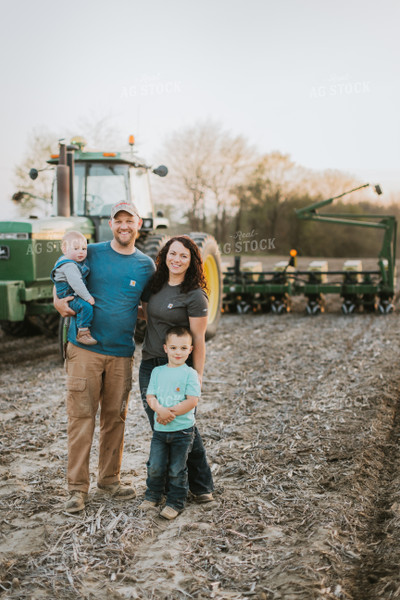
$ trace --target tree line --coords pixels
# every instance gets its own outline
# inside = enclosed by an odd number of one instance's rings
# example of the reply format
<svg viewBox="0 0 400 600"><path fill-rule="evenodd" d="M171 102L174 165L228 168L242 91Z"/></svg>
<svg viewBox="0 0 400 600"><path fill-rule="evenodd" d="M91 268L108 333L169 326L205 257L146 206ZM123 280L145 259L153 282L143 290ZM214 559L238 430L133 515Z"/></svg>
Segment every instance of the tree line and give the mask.
<svg viewBox="0 0 400 600"><path fill-rule="evenodd" d="M299 220L295 210L308 206L317 201L332 198L364 183L344 172L332 170L315 172L295 163L289 155L276 151L260 156L242 136L236 136L222 130L220 125L207 121L177 132L168 139L164 147L164 152L170 166L169 182L162 193L165 203L182 209L185 219L183 225L190 229L206 231L214 235L225 253L265 252L273 251L284 256L294 247L300 255L326 257L378 257L383 238L383 230L366 229L362 227ZM324 210L329 213L376 214L400 216L400 208L395 202L390 205L379 203L371 187L354 193L341 201L334 201Z"/></svg>
<svg viewBox="0 0 400 600"><path fill-rule="evenodd" d="M177 231L204 231L214 235L221 247L254 251L255 245L262 252L273 251L286 255L292 247L305 256L338 257L374 257L378 255L382 242L382 232L369 229L366 236L364 228L299 220L295 211L319 200L331 198L364 183L344 172L332 170L316 172L299 165L287 154L275 151L262 155L242 136L224 130L220 123L207 119L174 132L168 136L158 153L160 158L169 167L169 176L161 181L154 179L153 197L157 209L162 207ZM39 192L36 181L34 188L27 175L30 167L44 163L56 142L55 135L36 129L26 159L16 170L16 189L28 192L20 205L22 214L29 214L35 206L41 206L38 195L48 202L51 194L50 179L41 178L42 187ZM371 188L366 188L328 206L325 211L332 213L377 214L400 216L400 209L396 203L388 204L379 203ZM93 145L103 149L112 141L115 148L123 136L103 120L95 123L80 123L84 136L91 140Z"/></svg>

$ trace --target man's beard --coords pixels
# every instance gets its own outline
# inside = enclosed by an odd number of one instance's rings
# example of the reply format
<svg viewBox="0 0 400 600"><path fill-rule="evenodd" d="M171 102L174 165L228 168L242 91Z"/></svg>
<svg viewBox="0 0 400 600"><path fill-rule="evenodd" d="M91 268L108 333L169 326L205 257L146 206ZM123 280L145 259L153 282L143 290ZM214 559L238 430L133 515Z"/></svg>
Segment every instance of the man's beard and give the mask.
<svg viewBox="0 0 400 600"><path fill-rule="evenodd" d="M128 232L130 233L129 237L125 237L125 236L121 238L121 234L117 233L115 235L116 239L121 246L129 246L132 242L136 240L137 234L137 232Z"/></svg>

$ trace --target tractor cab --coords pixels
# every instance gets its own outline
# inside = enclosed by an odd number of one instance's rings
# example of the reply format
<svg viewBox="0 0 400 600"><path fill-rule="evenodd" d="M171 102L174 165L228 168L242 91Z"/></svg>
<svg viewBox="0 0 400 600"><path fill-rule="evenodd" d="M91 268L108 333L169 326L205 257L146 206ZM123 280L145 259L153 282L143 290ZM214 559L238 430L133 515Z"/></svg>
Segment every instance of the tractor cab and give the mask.
<svg viewBox="0 0 400 600"><path fill-rule="evenodd" d="M143 220L140 236L146 236L152 229L168 225L160 219L158 223L153 207L150 188L149 173L151 168L138 159L134 153L108 152L84 152L84 142L73 142L67 148L67 164L69 168L69 205L64 213L73 216L90 218L96 230L95 237L96 241L106 241L113 236L108 224L112 206L119 201L133 202L137 207ZM56 178L53 187L53 215L60 214L60 203L59 192ZM167 167L161 166L152 172L164 177L167 173ZM54 165L59 165L59 155L52 155L48 162Z"/></svg>
<svg viewBox="0 0 400 600"><path fill-rule="evenodd" d="M163 177L168 173L168 169L162 165L154 169L143 162L132 149L134 139L130 139L131 150L127 152L85 152L83 140L75 138L70 144L60 143L59 154L51 156L48 162L54 169L56 175L52 190L53 216L39 219L32 218L0 223L0 324L4 331L16 335L25 335L32 325L46 331L58 329L59 316L53 306L53 284L49 275L61 251L61 241L67 230L80 230L89 242L99 242L111 240L112 234L109 224L112 206L120 201L134 202L143 221L136 244L139 249L154 259L168 239L166 232L169 223L160 212L154 212L150 190L150 172ZM209 235L192 232L191 236L197 244L204 260L206 275L210 283L210 307L207 338L215 334L220 314L222 294L220 258L216 241ZM37 178L40 170L31 169L30 176L33 180ZM136 327L135 338L139 339L145 329Z"/></svg>

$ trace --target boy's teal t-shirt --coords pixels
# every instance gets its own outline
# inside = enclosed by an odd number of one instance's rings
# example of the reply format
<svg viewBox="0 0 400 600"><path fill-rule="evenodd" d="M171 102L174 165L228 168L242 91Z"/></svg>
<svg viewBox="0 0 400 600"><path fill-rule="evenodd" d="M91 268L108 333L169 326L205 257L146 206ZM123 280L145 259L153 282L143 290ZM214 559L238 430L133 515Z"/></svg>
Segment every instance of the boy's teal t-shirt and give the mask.
<svg viewBox="0 0 400 600"><path fill-rule="evenodd" d="M90 267L90 273L87 279L87 288L95 299L93 321L90 329L92 336L99 342L94 346L83 345L76 342L76 319L71 319L68 335L68 340L77 346L98 353L113 356L132 357L135 347L133 336L136 323L138 306L145 286L155 269L153 260L138 249L132 254L128 255L118 253L111 248L111 242L88 244L88 251L87 256Z"/></svg>
<svg viewBox="0 0 400 600"><path fill-rule="evenodd" d="M186 364L176 367L170 367L167 365L160 366L153 369L147 391L147 395L155 395L158 401L161 405L166 407L173 406L184 400L187 395L200 397L201 391L197 373L194 369ZM178 416L165 426L157 422L155 413L154 424L154 429L158 431L178 431L192 427L195 422L194 408L185 414Z"/></svg>

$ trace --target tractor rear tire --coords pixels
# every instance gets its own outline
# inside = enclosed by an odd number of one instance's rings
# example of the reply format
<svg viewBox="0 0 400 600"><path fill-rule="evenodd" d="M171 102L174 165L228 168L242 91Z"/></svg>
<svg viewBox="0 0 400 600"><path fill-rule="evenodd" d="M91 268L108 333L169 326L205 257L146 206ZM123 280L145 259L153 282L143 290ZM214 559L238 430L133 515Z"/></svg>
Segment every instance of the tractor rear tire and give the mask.
<svg viewBox="0 0 400 600"><path fill-rule="evenodd" d="M206 340L210 339L215 336L220 318L222 309L222 271L220 255L217 242L213 236L205 233L191 232L189 235L198 246L203 260L205 275L209 292L209 299L208 322L206 333Z"/></svg>
<svg viewBox="0 0 400 600"><path fill-rule="evenodd" d="M142 238L139 237L135 244L138 249L155 260L158 253L168 240L171 236L167 234L149 234L142 242Z"/></svg>
<svg viewBox="0 0 400 600"><path fill-rule="evenodd" d="M142 244L140 241L140 237L136 246L145 254L149 256L154 260L155 260L158 254L161 249L166 243L169 240L170 236L166 234L149 234ZM138 318L135 330L134 337L136 343L142 343L144 339L146 328L146 321Z"/></svg>
<svg viewBox="0 0 400 600"><path fill-rule="evenodd" d="M55 337L58 335L59 321L59 313L55 311L54 312L38 315L32 315L29 317L29 321L36 330L49 337Z"/></svg>

